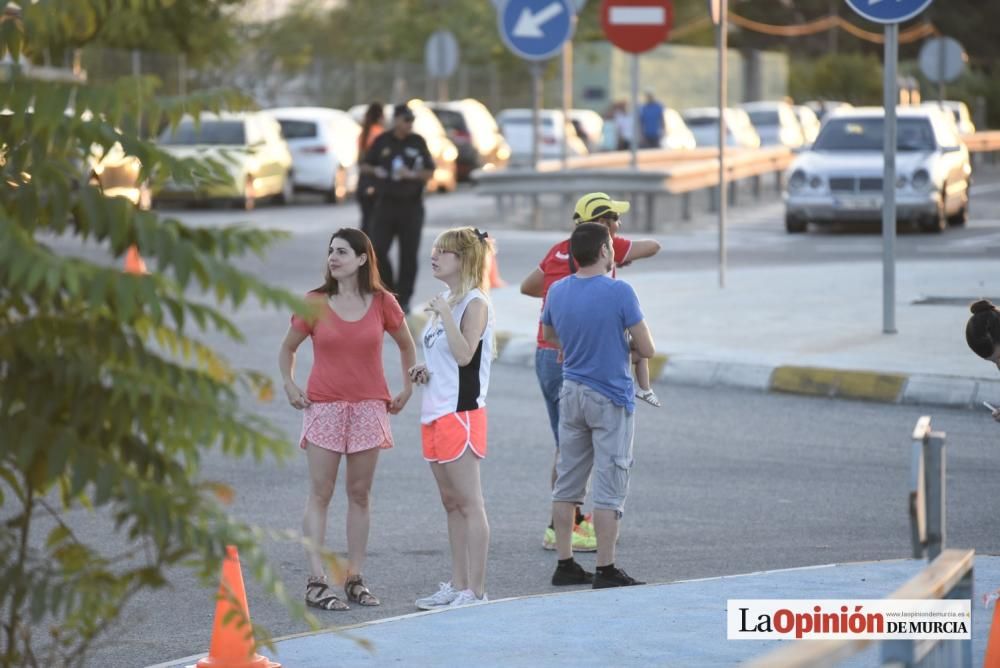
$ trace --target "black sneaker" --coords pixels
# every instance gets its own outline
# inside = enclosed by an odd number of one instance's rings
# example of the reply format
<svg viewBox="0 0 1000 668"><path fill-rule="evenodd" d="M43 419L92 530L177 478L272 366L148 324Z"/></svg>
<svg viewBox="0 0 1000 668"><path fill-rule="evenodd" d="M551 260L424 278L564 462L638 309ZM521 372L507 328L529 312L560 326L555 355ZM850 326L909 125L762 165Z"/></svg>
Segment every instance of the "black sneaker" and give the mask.
<svg viewBox="0 0 1000 668"><path fill-rule="evenodd" d="M603 572L598 569L593 578L593 588L597 589L630 586L643 585L647 583L638 581L631 577L623 570L615 567L613 570Z"/></svg>
<svg viewBox="0 0 1000 668"><path fill-rule="evenodd" d="M594 580L594 574L587 571L579 564L574 560L567 566L558 565L552 577L552 585L557 586L566 586L586 584L591 584Z"/></svg>

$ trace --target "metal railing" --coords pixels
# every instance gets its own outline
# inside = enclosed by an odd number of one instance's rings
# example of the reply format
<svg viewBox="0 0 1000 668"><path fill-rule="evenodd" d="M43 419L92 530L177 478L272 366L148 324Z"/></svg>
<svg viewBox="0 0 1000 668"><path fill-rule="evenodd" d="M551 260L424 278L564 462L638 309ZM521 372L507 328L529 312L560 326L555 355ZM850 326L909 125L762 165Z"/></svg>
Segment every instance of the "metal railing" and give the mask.
<svg viewBox="0 0 1000 668"><path fill-rule="evenodd" d="M773 651L744 664L748 668L818 668L835 666L865 650L872 642L880 642L882 666L928 667L932 666L972 668L972 640L891 640L877 641L862 639L824 640L792 641ZM949 549L944 551L927 567L886 598L889 599L912 600L917 599L972 599L974 550Z"/></svg>
<svg viewBox="0 0 1000 668"><path fill-rule="evenodd" d="M560 161L544 161L538 170L510 169L478 174L477 194L496 197L498 210L504 211L504 198L513 196L572 195L590 191L601 191L643 197L647 231L654 231L656 224L656 196L682 196L682 216L685 221L691 218L690 193L709 188L719 188L718 149L695 149L675 151L656 150L640 152L639 170L616 168L627 163L628 152L613 152L571 159L567 163L567 169L561 169ZM727 161L727 183L732 184L745 178L754 178L754 193L760 193L760 177L770 174L776 175L776 185L780 189L782 176L795 156L789 149L781 147L735 150ZM730 199L734 198L734 189L730 190Z"/></svg>
<svg viewBox="0 0 1000 668"><path fill-rule="evenodd" d="M886 598L903 600L924 599L972 599L974 550L945 549L946 470L945 433L932 431L930 416L921 416L912 433L909 508L914 558L928 557L928 566ZM972 640L892 639L880 641L881 665L929 668L933 666L972 668ZM819 666L835 666L862 651L873 641L860 639L796 641L745 664L753 668L813 668Z"/></svg>

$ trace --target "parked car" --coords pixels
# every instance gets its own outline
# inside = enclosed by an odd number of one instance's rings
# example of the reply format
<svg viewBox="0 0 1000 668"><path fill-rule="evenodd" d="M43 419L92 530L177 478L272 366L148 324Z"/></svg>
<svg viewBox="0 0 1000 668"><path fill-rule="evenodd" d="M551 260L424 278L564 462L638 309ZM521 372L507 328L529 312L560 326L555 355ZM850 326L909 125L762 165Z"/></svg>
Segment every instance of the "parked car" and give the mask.
<svg viewBox="0 0 1000 668"><path fill-rule="evenodd" d="M661 148L677 150L688 149L693 149L698 145L694 135L683 119L680 113L673 108L665 107L663 114L665 132L660 144Z"/></svg>
<svg viewBox="0 0 1000 668"><path fill-rule="evenodd" d="M564 135L567 139L567 155L571 157L587 155L589 151L561 110L543 109L539 111L539 154L542 159L557 159L561 157L561 144ZM502 110L497 116L497 120L511 148L511 162L523 165L529 164L532 156L532 109L524 108Z"/></svg>
<svg viewBox="0 0 1000 668"><path fill-rule="evenodd" d="M971 134L977 132L969 109L965 102L959 101L945 100L940 103L933 101L924 102L922 106L935 107L942 106L952 115L960 133L961 134Z"/></svg>
<svg viewBox="0 0 1000 668"><path fill-rule="evenodd" d="M748 114L751 123L758 134L762 146L784 146L791 149L800 149L805 143L802 128L791 105L781 101L759 101L744 103L739 107Z"/></svg>
<svg viewBox="0 0 1000 668"><path fill-rule="evenodd" d="M719 112L717 107L689 108L681 114L685 123L693 134L698 147L713 147L718 146L719 127ZM760 148L760 137L753 128L746 113L736 109L728 108L725 111L727 146L747 148Z"/></svg>
<svg viewBox="0 0 1000 668"><path fill-rule="evenodd" d="M827 224L843 221L880 221L882 215L884 111L881 107L844 109L832 113L825 122L812 148L798 155L788 170L785 198L785 226L789 233L804 232L808 223ZM941 232L949 225L964 225L967 219L971 168L968 150L939 110L922 107L898 107L898 119L896 204L898 220L915 223L926 232Z"/></svg>
<svg viewBox="0 0 1000 668"><path fill-rule="evenodd" d="M585 144L589 152L593 152L600 149L605 122L599 113L595 111L587 109L570 109L570 120L575 130L577 135Z"/></svg>
<svg viewBox="0 0 1000 668"><path fill-rule="evenodd" d="M422 100L414 99L406 102L414 114L413 131L425 139L429 151L435 162L435 173L426 186L429 191L445 192L454 191L457 187L457 172L458 148L448 137L446 131L434 112ZM348 114L358 122L362 122L369 104L360 104L350 107ZM391 131L394 104L387 104L384 108L386 128Z"/></svg>
<svg viewBox="0 0 1000 668"><path fill-rule="evenodd" d="M806 146L813 144L819 132L821 126L821 122L813 110L804 105L796 105L792 107L795 112L802 130Z"/></svg>
<svg viewBox="0 0 1000 668"><path fill-rule="evenodd" d="M224 164L230 178L224 182L206 182L191 184L182 184L171 181L161 184L153 191L154 200L187 200L228 199L248 210L253 208L259 199L273 198L286 205L292 201L294 190L292 157L277 121L262 112L228 113L217 114L204 113L197 120L187 115L175 128L166 128L157 139L161 148L175 157L212 159Z"/></svg>
<svg viewBox="0 0 1000 668"><path fill-rule="evenodd" d="M328 202L341 201L356 189L358 174L358 138L361 130L360 125L344 111L318 107L291 107L265 110L266 114L278 122L283 136L288 145L293 160L293 181L296 191L322 192Z"/></svg>
<svg viewBox="0 0 1000 668"><path fill-rule="evenodd" d="M451 140L458 150L457 175L460 181L469 180L472 171L476 169L491 170L506 166L510 158L511 151L493 116L485 106L477 100L469 98L464 100L445 102L426 102L427 106L435 113Z"/></svg>

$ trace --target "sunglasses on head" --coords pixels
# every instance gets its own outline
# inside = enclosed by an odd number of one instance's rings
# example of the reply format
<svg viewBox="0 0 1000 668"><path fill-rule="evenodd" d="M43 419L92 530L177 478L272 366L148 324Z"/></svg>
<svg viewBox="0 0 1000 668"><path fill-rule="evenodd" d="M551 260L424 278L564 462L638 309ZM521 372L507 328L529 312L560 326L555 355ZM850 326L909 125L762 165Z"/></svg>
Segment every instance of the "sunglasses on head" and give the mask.
<svg viewBox="0 0 1000 668"><path fill-rule="evenodd" d="M601 214L594 219L595 222L600 221L607 220L617 222L620 218L619 214L614 212L609 212Z"/></svg>

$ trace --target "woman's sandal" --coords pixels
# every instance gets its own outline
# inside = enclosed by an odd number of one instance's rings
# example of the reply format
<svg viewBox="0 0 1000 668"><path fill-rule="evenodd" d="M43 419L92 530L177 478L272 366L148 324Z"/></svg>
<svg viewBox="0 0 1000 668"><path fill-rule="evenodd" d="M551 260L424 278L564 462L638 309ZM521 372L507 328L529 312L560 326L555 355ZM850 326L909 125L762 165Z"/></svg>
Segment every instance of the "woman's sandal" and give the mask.
<svg viewBox="0 0 1000 668"><path fill-rule="evenodd" d="M357 603L362 606L371 607L380 605L380 601L370 591L364 584L360 575L355 575L348 578L345 582L345 592L349 601Z"/></svg>
<svg viewBox="0 0 1000 668"><path fill-rule="evenodd" d="M637 387L636 397L650 404L655 407L661 407L661 403L654 391L652 389L646 390Z"/></svg>
<svg viewBox="0 0 1000 668"><path fill-rule="evenodd" d="M324 578L311 578L307 581L306 590L305 601L308 606L329 611L344 611L350 609L348 605L336 595L331 593L327 593L330 589Z"/></svg>

